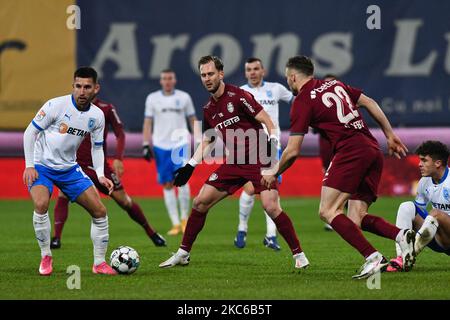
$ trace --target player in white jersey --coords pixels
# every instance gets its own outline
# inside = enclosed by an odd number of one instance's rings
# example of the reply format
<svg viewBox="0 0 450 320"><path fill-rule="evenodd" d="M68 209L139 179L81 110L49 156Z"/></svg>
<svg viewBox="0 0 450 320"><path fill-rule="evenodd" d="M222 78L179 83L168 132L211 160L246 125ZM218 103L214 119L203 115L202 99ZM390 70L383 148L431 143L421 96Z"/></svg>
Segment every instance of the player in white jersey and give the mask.
<svg viewBox="0 0 450 320"><path fill-rule="evenodd" d="M240 87L251 93L269 115L275 126L278 137L277 137L280 142L279 111L279 101L281 100L287 103L292 101L293 95L289 90L279 83L264 81L265 71L262 62L259 58L251 57L246 60L245 67L245 73L248 83ZM253 185L249 181L244 187L239 200L239 222L238 231L234 241L235 246L239 248L244 248L246 244L246 239L248 228L248 222L254 203L255 196ZM263 244L267 247L276 250L280 250L276 235L276 228L275 224L269 216L265 213L267 229L265 238L263 240ZM278 147L279 154L281 154L281 144ZM281 175L278 180L281 182Z"/></svg>
<svg viewBox="0 0 450 320"><path fill-rule="evenodd" d="M186 122L187 117L192 130L194 130L194 124L197 119L192 100L189 94L175 88L176 82L176 76L174 70L166 69L161 72L160 77L161 90L150 93L146 98L145 107L145 116L143 126L143 156L148 161L155 157L158 175L158 183L162 185L165 203L173 227L168 231L167 235L176 235L185 231L190 205L190 188L188 184L178 187L178 199L180 207L181 220L178 212L177 199L173 183L175 171L185 165L189 153L190 143L190 134Z"/></svg>
<svg viewBox="0 0 450 320"><path fill-rule="evenodd" d="M104 160L103 147L104 115L100 109L91 103L99 89L96 70L89 67L82 67L74 72L73 94L55 98L46 102L29 125L24 134L24 150L26 166L23 175L23 181L28 187L34 206L33 224L37 240L41 250L41 260L39 271L41 275L50 275L53 270L50 246L50 234L51 228L48 213L48 207L54 183L72 202L76 202L86 209L92 217L91 233L94 249L94 263L92 271L96 273L113 275L117 273L104 261L109 238L107 212L92 182L84 173L76 161L76 152L86 134L90 134L92 141L92 153L93 165L100 183L112 191L113 183L104 176L103 168Z"/></svg>
<svg viewBox="0 0 450 320"><path fill-rule="evenodd" d="M447 165L450 152L446 145L438 141L426 141L417 148L416 153L420 158L419 167L422 177L419 182L415 201L402 202L398 210L396 225L400 228L412 228L416 229L415 252L416 256L427 246L434 251L450 255L450 182L449 169ZM397 257L391 260L387 271L392 272L402 270L402 259L397 245ZM430 203L432 208L430 212L427 212L427 207Z"/></svg>

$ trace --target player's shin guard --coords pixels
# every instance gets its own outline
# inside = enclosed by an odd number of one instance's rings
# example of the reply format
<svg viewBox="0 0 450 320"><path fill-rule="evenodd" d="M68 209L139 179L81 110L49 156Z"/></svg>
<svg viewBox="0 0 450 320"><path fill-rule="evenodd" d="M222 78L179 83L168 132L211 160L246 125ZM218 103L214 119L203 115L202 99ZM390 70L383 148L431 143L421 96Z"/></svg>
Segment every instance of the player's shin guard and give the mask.
<svg viewBox="0 0 450 320"><path fill-rule="evenodd" d="M422 251L424 247L428 245L432 240L436 234L437 230L439 226L437 219L430 215L425 218L424 222L419 230L417 231L415 241L415 253L416 255Z"/></svg>
<svg viewBox="0 0 450 320"><path fill-rule="evenodd" d="M344 214L339 214L332 220L330 224L337 233L346 241L352 246L356 249L366 258L373 253L377 251L365 238L362 233L359 227L351 220Z"/></svg>
<svg viewBox="0 0 450 320"><path fill-rule="evenodd" d="M363 218L361 222L361 229L389 239L395 240L401 229L383 219L383 218L376 216L367 214Z"/></svg>
<svg viewBox="0 0 450 320"><path fill-rule="evenodd" d="M412 229L413 227L413 222L415 218L416 213L416 209L414 203L411 201L408 201L401 203L398 210L396 220L396 226L400 229ZM401 252L402 252L400 247L397 242L396 244L396 248L397 256L401 256Z"/></svg>
<svg viewBox="0 0 450 320"><path fill-rule="evenodd" d="M250 215L251 212L254 205L254 201L255 196L253 195L249 195L244 191L242 191L239 201L239 223L238 230L247 232L248 228L248 222Z"/></svg>
<svg viewBox="0 0 450 320"><path fill-rule="evenodd" d="M63 197L58 197L54 210L54 221L55 233L55 237L61 239L62 233L63 228L68 216L68 209L69 201L67 198Z"/></svg>
<svg viewBox="0 0 450 320"><path fill-rule="evenodd" d="M190 188L188 183L185 184L185 185L178 187L178 200L180 205L180 209L181 219L186 220L188 217L188 213L190 206Z"/></svg>
<svg viewBox="0 0 450 320"><path fill-rule="evenodd" d="M180 220L178 214L177 201L176 197L175 190L174 188L170 189L163 189L164 197L165 204L167 209L173 226L180 225Z"/></svg>
<svg viewBox="0 0 450 320"><path fill-rule="evenodd" d="M45 214L39 214L34 211L33 218L33 225L38 243L41 250L41 257L47 256L51 256L50 243L50 238L51 226L49 216L47 211Z"/></svg>
<svg viewBox="0 0 450 320"><path fill-rule="evenodd" d="M293 226L291 220L286 213L283 211L273 220L279 232L288 244L293 254L294 255L302 252L303 251Z"/></svg>
<svg viewBox="0 0 450 320"><path fill-rule="evenodd" d="M180 248L190 253L190 251L195 240L198 234L202 229L205 223L206 217L208 212L203 213L196 210L192 209L191 213L188 219L186 227Z"/></svg>
<svg viewBox="0 0 450 320"><path fill-rule="evenodd" d="M93 248L94 258L94 265L99 265L105 261L105 257L107 250L109 240L109 236L108 217L107 216L100 218L92 218L91 229L91 237L93 244L94 250Z"/></svg>

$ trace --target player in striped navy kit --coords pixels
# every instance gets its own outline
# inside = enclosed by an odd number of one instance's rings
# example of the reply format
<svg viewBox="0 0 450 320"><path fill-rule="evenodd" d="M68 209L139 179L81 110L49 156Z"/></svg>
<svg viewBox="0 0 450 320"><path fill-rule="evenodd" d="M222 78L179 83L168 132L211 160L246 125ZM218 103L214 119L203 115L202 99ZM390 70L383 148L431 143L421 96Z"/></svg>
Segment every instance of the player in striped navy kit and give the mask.
<svg viewBox="0 0 450 320"><path fill-rule="evenodd" d="M24 150L26 166L23 175L24 182L28 187L34 206L33 224L37 240L41 250L41 260L39 271L41 275L49 275L53 272L52 257L50 246L50 237L51 227L48 212L49 201L53 190L53 185L57 186L72 202L76 202L87 210L92 217L91 230L91 237L94 248L94 256L93 273L113 275L117 273L105 262L105 257L109 239L109 233L107 212L92 182L76 162L76 153L78 148L86 135L90 134L92 141L92 154L93 166L98 178L99 182L111 192L114 186L112 182L104 176L103 134L105 121L103 112L91 102L99 90L96 71L89 67L82 67L74 72L73 90L72 94L51 99L44 104L25 131L24 136Z"/></svg>

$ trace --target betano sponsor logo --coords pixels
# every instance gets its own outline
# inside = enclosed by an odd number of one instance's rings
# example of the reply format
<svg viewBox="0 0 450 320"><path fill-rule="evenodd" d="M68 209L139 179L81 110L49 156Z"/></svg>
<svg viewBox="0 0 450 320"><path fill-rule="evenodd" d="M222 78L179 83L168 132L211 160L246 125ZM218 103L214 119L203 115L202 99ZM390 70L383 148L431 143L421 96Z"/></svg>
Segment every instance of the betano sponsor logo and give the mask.
<svg viewBox="0 0 450 320"><path fill-rule="evenodd" d="M82 137L86 136L89 132L84 130L72 127L70 127L66 124L65 123L61 123L59 128L59 132L62 134L69 134L77 136L82 136Z"/></svg>

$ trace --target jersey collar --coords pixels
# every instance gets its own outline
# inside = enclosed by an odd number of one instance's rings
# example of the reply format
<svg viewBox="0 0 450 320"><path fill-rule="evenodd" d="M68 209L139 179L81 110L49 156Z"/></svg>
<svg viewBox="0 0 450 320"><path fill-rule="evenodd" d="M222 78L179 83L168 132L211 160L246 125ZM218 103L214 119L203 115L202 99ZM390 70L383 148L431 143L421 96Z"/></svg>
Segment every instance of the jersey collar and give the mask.
<svg viewBox="0 0 450 320"><path fill-rule="evenodd" d="M448 175L449 169L447 166L443 176L438 182L437 184L442 184L440 183L444 182ZM433 182L434 184L434 181Z"/></svg>
<svg viewBox="0 0 450 320"><path fill-rule="evenodd" d="M90 109L91 103L89 103L89 105L87 109L85 110L79 110L76 103L74 98L72 94L71 96L71 100L73 105L77 111L82 112L86 112Z"/></svg>
<svg viewBox="0 0 450 320"><path fill-rule="evenodd" d="M249 81L247 84L249 88L255 88L257 87L252 86ZM265 81L263 80L260 87L257 88L262 88L265 84Z"/></svg>

